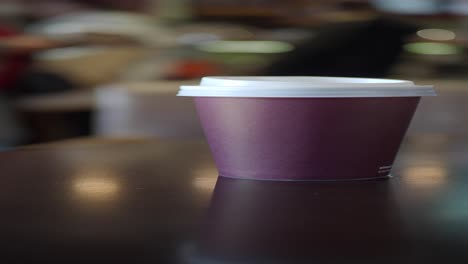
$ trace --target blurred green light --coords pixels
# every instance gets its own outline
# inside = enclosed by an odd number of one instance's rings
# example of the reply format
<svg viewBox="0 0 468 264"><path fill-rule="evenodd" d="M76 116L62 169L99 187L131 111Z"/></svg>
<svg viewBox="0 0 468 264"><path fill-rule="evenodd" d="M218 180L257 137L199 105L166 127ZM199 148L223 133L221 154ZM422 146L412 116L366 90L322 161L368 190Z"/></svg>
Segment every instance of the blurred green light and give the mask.
<svg viewBox="0 0 468 264"><path fill-rule="evenodd" d="M294 49L293 45L285 42L275 41L233 41L222 40L218 41L210 41L201 43L196 46L199 50L207 52L220 53L281 53L288 52Z"/></svg>
<svg viewBox="0 0 468 264"><path fill-rule="evenodd" d="M424 42L420 42L418 43L411 43L404 45L404 49L408 52L425 55L451 55L456 54L461 52L460 48L452 44L442 43Z"/></svg>

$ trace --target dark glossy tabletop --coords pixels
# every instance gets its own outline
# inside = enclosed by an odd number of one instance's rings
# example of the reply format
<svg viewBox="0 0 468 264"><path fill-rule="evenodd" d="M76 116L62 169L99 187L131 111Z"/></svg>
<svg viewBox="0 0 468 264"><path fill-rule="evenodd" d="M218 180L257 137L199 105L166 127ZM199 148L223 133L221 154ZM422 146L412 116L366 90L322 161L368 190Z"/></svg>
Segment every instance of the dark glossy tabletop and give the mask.
<svg viewBox="0 0 468 264"><path fill-rule="evenodd" d="M304 183L251 181L220 178L213 195L217 174L206 145L202 142L131 140L93 140L89 139L29 147L0 154L0 209L2 213L0 231L3 263L14 262L35 263L39 261L56 262L107 263L118 261L133 263L209 263L234 258L245 260L290 260L294 259L359 260L406 260L415 263L443 263L446 257L468 260L468 180L464 177L468 167L461 159L464 153L446 153L448 161L436 156L427 156L427 152L403 148L394 179L373 181Z"/></svg>
<svg viewBox="0 0 468 264"><path fill-rule="evenodd" d="M459 122L459 127L430 125L438 118L434 116L425 120L432 107L446 97L442 96L436 100L423 102L399 154L392 179L342 182L275 182L240 180L219 178L205 142L132 139L123 140L84 139L27 147L0 153L0 263L251 263L416 263L468 263L468 142L465 136L467 122ZM436 112L445 106L455 107L446 102Z"/></svg>

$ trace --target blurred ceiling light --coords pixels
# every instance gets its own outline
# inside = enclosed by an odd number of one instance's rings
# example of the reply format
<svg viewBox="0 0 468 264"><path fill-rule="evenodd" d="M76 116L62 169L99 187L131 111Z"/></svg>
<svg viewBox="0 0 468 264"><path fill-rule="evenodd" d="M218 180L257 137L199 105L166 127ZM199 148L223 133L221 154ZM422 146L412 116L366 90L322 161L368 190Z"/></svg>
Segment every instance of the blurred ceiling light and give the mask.
<svg viewBox="0 0 468 264"><path fill-rule="evenodd" d="M72 59L97 54L105 51L110 48L106 48L94 46L88 46L86 47L73 47L59 48L51 49L37 53L35 56L36 59L45 60L55 60Z"/></svg>
<svg viewBox="0 0 468 264"><path fill-rule="evenodd" d="M25 31L34 34L51 36L56 38L67 37L74 34L110 34L128 37L141 42L144 44L162 46L173 45L174 39L173 33L165 27L157 23L153 17L129 12L109 11L83 11L79 12L74 12L52 17L33 24L25 28Z"/></svg>
<svg viewBox="0 0 468 264"><path fill-rule="evenodd" d="M47 28L46 29L46 33L50 34L51 35L55 35L66 34L64 35L71 34L82 34L85 28L84 26L77 23L74 23L70 22L68 23L62 23L52 24Z"/></svg>
<svg viewBox="0 0 468 264"><path fill-rule="evenodd" d="M461 52L460 48L452 44L444 43L422 42L418 43L409 43L405 45L404 44L404 49L408 52L425 55L451 55L456 54Z"/></svg>
<svg viewBox="0 0 468 264"><path fill-rule="evenodd" d="M384 11L389 12L404 14L426 14L424 15L434 14L440 12L441 6L439 0L373 0L372 2L376 8Z"/></svg>
<svg viewBox="0 0 468 264"><path fill-rule="evenodd" d="M448 12L453 14L464 15L468 14L468 2L465 0L452 0L447 3L447 7L446 8Z"/></svg>
<svg viewBox="0 0 468 264"><path fill-rule="evenodd" d="M437 41L446 41L455 39L456 35L453 31L442 29L424 29L417 31L417 35L422 38Z"/></svg>
<svg viewBox="0 0 468 264"><path fill-rule="evenodd" d="M218 41L214 41L204 42L197 45L197 48L202 51L208 52L219 53L281 53L288 52L294 49L293 45L285 42L275 41L236 41L220 40Z"/></svg>
<svg viewBox="0 0 468 264"><path fill-rule="evenodd" d="M214 34L208 33L185 33L178 37L177 38L176 40L178 44L187 45L191 45L207 41L212 41L221 39L220 38L220 37Z"/></svg>
<svg viewBox="0 0 468 264"><path fill-rule="evenodd" d="M78 174L72 183L72 188L74 193L78 198L86 200L99 201L103 201L114 200L118 196L120 189L120 185L115 176L109 174L109 172L103 171L87 171L82 173Z"/></svg>

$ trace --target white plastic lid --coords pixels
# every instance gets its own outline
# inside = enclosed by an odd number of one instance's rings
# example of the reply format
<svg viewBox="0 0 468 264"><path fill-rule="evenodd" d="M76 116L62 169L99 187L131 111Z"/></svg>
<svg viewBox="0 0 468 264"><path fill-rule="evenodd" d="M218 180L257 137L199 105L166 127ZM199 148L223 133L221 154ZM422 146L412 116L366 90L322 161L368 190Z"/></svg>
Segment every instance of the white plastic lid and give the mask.
<svg viewBox="0 0 468 264"><path fill-rule="evenodd" d="M435 96L436 94L432 86L428 85L421 86L405 80L362 78L328 77L256 77L246 76L242 77L203 77L199 86L181 86L177 96L210 97L262 97L285 98L304 98L345 97L410 97Z"/></svg>

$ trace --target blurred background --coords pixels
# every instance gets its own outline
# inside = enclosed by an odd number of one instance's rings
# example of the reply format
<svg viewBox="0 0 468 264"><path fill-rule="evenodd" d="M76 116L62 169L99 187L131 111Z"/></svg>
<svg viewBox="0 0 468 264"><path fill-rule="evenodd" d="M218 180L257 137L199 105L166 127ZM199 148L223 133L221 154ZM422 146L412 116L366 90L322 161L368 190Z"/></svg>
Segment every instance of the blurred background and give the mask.
<svg viewBox="0 0 468 264"><path fill-rule="evenodd" d="M198 82L200 77L210 75L291 75L350 76L409 79L419 84L434 84L439 94L437 98L424 98L409 131L409 138L424 145L445 143L448 136L462 136L468 132L468 118L464 113L464 104L468 96L468 62L467 58L468 36L468 1L458 0L252 0L1 0L0 5L0 150L20 145L86 136L121 137L203 138L190 98L175 97L179 85Z"/></svg>

